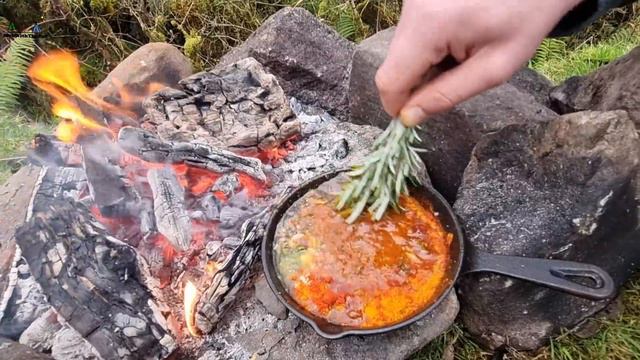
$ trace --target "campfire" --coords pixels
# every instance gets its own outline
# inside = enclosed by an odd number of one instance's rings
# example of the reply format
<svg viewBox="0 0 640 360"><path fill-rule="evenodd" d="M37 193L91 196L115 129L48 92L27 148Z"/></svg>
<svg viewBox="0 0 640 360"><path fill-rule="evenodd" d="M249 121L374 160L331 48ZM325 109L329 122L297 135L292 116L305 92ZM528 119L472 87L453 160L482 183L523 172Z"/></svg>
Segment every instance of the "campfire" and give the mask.
<svg viewBox="0 0 640 360"><path fill-rule="evenodd" d="M176 88L156 81L133 89L120 84L117 97L100 99L81 80L78 61L71 52L57 51L39 56L28 70L29 78L52 97L52 112L61 119L53 136L39 135L34 140L33 161L43 166L28 215L30 221L17 232L20 249L47 301L60 321L79 333L85 347L105 358L165 358L181 349L197 346L203 336L211 333L252 274L267 216L285 191L322 172L347 166L364 151L375 135L364 134L367 141L352 142L363 135L352 136L336 130L336 122L323 112L302 106L294 99L288 100L275 78L250 57L216 72L202 72L182 80Z"/></svg>

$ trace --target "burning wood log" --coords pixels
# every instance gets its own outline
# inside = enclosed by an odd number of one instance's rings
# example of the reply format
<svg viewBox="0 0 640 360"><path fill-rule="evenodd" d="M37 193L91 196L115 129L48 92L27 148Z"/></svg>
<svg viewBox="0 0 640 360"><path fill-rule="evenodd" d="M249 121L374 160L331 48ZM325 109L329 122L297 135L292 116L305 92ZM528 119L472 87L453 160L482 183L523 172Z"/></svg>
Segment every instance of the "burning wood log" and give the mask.
<svg viewBox="0 0 640 360"><path fill-rule="evenodd" d="M120 131L118 137L118 143L123 150L130 154L149 162L169 164L176 164L181 163L209 170L217 173L242 172L262 181L267 180L263 170L261 162L257 159L238 155L232 152L211 147L206 144L164 141L149 132L139 128L129 127L123 127Z"/></svg>
<svg viewBox="0 0 640 360"><path fill-rule="evenodd" d="M149 169L147 176L153 195L154 212L156 225L159 232L166 237L175 248L184 251L188 250L191 242L192 236L191 220L186 210L185 203L185 192L178 180L174 172L170 167L159 169Z"/></svg>
<svg viewBox="0 0 640 360"><path fill-rule="evenodd" d="M156 305L147 288L141 284L137 254L133 248L107 235L105 230L90 213L87 208L78 203L66 200L52 199L44 209L34 208L34 216L17 231L16 238L33 275L48 297L49 302L66 322L94 347L103 359L162 359L167 357L175 347L174 341L168 333Z"/></svg>
<svg viewBox="0 0 640 360"><path fill-rule="evenodd" d="M88 191L89 185L83 168L61 167L56 168L43 168L40 181L37 185L35 193L33 197L33 207L30 211L46 208L52 199L61 199L65 198L75 201L86 203L90 201ZM34 214L29 213L27 220Z"/></svg>
<svg viewBox="0 0 640 360"><path fill-rule="evenodd" d="M205 284L206 289L199 299L196 314L196 325L204 333L210 333L225 311L233 303L236 294L243 286L251 273L250 269L259 252L259 245L264 232L269 208L267 208L258 215L244 222L240 232L240 238L228 237L218 246L211 247L207 255L215 270L211 280Z"/></svg>
<svg viewBox="0 0 640 360"><path fill-rule="evenodd" d="M138 213L137 204L139 204L140 197L133 188L126 183L126 177L119 165L120 155L120 151L117 146L107 139L101 136L96 136L82 143L83 164L86 175L89 181L89 188L94 201L98 207L102 215L110 217L119 217L132 215Z"/></svg>
<svg viewBox="0 0 640 360"><path fill-rule="evenodd" d="M32 150L28 155L30 162L37 165L44 165L65 166L66 161L63 157L62 151L65 146L57 146L58 142L51 136L40 134L36 134L32 141ZM64 145L62 142L58 144Z"/></svg>
<svg viewBox="0 0 640 360"><path fill-rule="evenodd" d="M300 124L292 112L285 94L274 76L266 72L260 63L251 57L221 69L198 73L180 81L178 89L164 89L149 97L143 105L147 114L143 121L143 127L151 128L164 140L188 142L196 140L205 142L209 145L222 148L249 148L268 149L276 147L300 132Z"/></svg>

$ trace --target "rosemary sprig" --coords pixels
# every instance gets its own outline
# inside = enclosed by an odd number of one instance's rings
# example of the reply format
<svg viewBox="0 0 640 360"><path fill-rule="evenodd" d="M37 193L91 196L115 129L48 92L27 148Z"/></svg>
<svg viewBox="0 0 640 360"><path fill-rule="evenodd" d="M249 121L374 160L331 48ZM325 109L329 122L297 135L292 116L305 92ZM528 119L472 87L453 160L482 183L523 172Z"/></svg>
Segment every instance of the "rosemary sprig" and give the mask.
<svg viewBox="0 0 640 360"><path fill-rule="evenodd" d="M346 174L352 178L344 187L337 206L338 211L349 207L352 211L346 221L351 224L362 214L366 207L375 221L380 220L389 206L397 210L401 210L399 203L400 196L408 193L407 179L416 185L422 183L419 176L420 166L419 150L413 146L421 141L415 129L405 127L399 120L394 119L373 145L372 153L368 155L363 164L356 166Z"/></svg>

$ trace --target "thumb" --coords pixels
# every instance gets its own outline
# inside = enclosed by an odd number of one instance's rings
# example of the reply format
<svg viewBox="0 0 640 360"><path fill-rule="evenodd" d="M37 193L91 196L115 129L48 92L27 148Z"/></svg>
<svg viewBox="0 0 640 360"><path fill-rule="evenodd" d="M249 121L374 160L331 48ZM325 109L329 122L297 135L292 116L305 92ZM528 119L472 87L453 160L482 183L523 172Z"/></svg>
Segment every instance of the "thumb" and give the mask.
<svg viewBox="0 0 640 360"><path fill-rule="evenodd" d="M510 52L501 47L494 50L485 48L470 57L459 65L441 74L431 81L423 85L413 93L400 112L400 118L406 126L414 126L422 122L429 116L449 110L459 103L500 84L509 79L522 64L518 61L514 61L514 57L510 57Z"/></svg>

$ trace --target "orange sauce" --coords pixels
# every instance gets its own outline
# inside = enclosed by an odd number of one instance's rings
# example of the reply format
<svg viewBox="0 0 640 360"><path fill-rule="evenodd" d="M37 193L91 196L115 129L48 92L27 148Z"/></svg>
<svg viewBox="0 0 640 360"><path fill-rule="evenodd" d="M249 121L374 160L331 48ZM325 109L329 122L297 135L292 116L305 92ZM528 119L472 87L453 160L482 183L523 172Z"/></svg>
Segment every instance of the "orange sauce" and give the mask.
<svg viewBox="0 0 640 360"><path fill-rule="evenodd" d="M433 303L451 280L445 277L450 262L449 253L453 235L445 230L429 204L422 204L412 197L403 197L400 202L405 211L399 212L391 210L379 221L375 222L366 213L354 224L347 224L343 215L335 210L335 195L314 189L290 208L291 216L283 219L276 234L276 261L280 277L296 302L308 311L335 324L364 328L374 328L398 323L411 317Z"/></svg>

